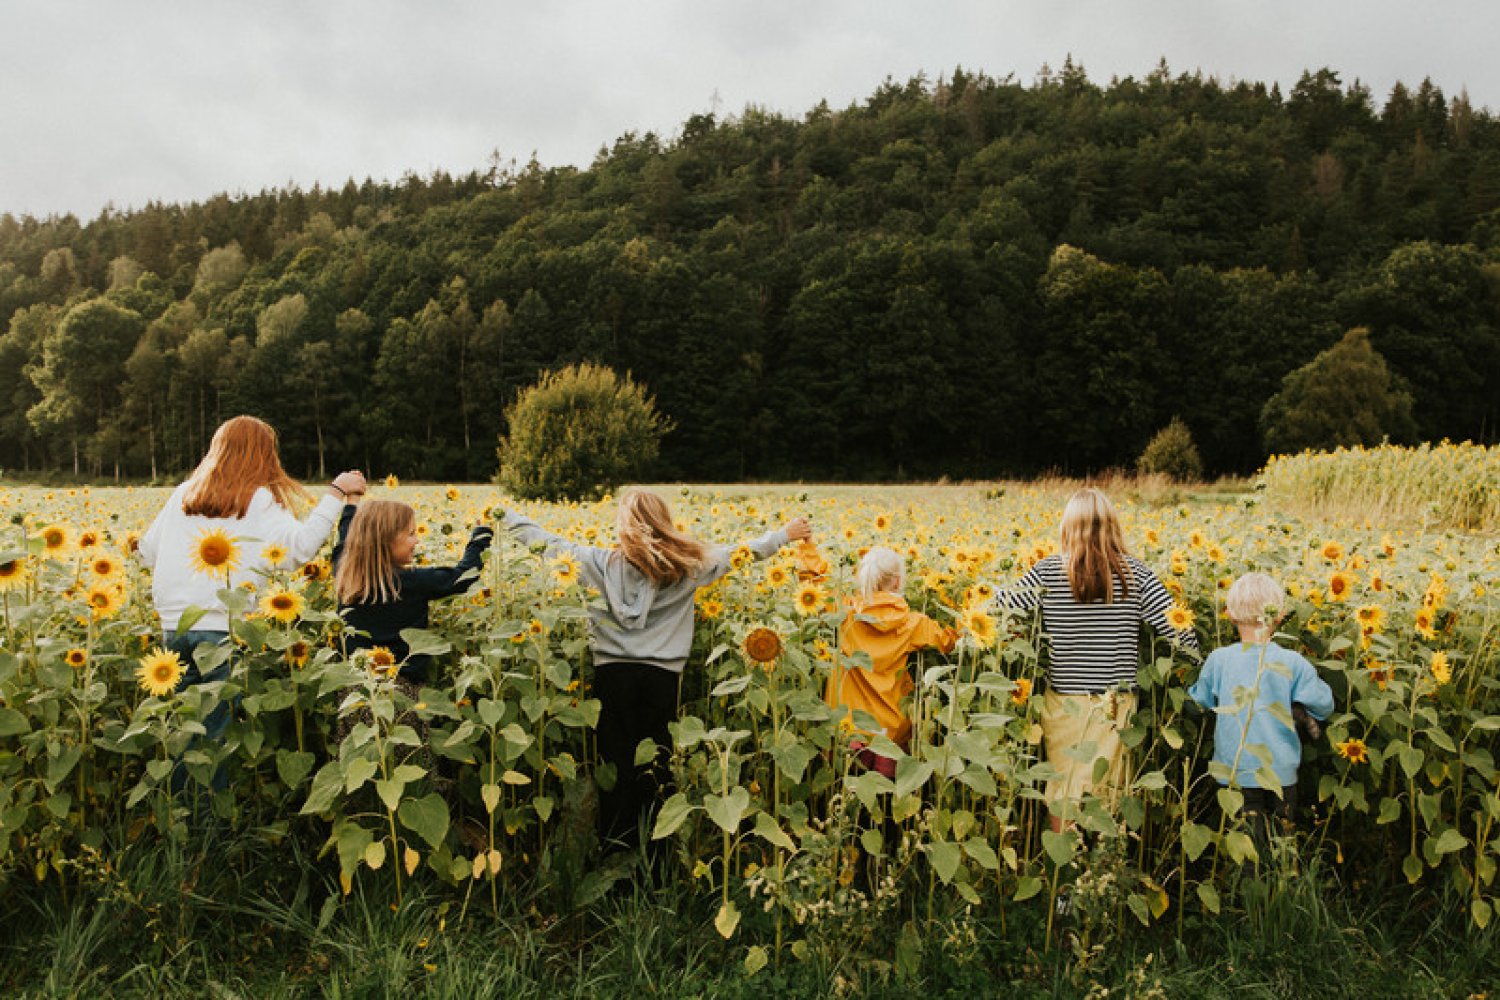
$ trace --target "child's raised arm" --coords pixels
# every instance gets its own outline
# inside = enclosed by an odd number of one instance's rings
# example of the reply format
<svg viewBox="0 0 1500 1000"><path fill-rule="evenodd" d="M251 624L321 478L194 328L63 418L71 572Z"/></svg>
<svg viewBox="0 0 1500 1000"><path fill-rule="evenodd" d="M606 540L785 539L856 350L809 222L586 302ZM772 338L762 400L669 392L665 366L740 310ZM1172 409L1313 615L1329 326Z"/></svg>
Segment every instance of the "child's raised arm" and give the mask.
<svg viewBox="0 0 1500 1000"><path fill-rule="evenodd" d="M451 567L426 567L403 570L402 575L402 593L412 593L434 599L446 597L461 593L469 588L483 564L483 553L492 543L495 534L492 528L481 525L473 529L469 540L459 561Z"/></svg>
<svg viewBox="0 0 1500 1000"><path fill-rule="evenodd" d="M785 523L781 528L773 530L743 544L758 560L768 558L791 541L811 538L811 527L807 517L797 517ZM710 547L709 560L698 580L698 586L705 586L723 577L732 567L732 559L735 548L727 545L715 545Z"/></svg>

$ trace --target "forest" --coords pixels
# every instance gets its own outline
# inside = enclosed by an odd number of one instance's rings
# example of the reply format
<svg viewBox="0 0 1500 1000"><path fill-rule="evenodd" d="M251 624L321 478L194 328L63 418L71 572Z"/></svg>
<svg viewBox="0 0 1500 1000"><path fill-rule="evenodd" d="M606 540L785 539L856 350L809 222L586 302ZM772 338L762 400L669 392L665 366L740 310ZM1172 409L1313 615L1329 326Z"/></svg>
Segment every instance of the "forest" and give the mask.
<svg viewBox="0 0 1500 1000"><path fill-rule="evenodd" d="M1125 467L1174 416L1189 426L1209 474L1253 472L1268 456L1259 416L1286 376L1360 326L1410 394L1417 438L1495 442L1500 421L1500 120L1426 81L1378 97L1330 69L1308 70L1292 89L1168 70L1097 84L1071 59L1027 82L966 71L882 83L864 101L839 110L821 102L799 118L757 109L690 116L675 137L629 133L602 147L586 170L494 155L483 170L303 189L295 186L77 217L0 216L0 470L158 479L193 466L222 416L255 413L277 426L289 471L312 478L349 466L433 481L491 478L507 405L543 371L583 359L632 373L670 421L656 475L693 481L974 478Z"/></svg>

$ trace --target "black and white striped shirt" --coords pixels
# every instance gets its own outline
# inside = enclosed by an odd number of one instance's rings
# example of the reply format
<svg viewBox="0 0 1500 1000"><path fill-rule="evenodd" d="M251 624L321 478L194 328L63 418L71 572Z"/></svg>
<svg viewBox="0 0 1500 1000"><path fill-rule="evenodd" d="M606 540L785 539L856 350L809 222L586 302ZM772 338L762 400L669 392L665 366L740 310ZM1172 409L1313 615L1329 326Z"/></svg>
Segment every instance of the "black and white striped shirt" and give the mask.
<svg viewBox="0 0 1500 1000"><path fill-rule="evenodd" d="M1042 609L1042 625L1050 651L1048 681L1053 690L1065 694L1097 693L1113 688L1134 689L1137 683L1140 625L1144 620L1157 633L1192 651L1200 648L1193 631L1173 631L1165 616L1175 601L1150 568L1133 556L1124 557L1133 580L1128 598L1123 594L1120 580L1113 580L1113 601L1084 604L1074 600L1061 554L1040 559L1014 586L1002 588L993 601L997 606L1018 610Z"/></svg>

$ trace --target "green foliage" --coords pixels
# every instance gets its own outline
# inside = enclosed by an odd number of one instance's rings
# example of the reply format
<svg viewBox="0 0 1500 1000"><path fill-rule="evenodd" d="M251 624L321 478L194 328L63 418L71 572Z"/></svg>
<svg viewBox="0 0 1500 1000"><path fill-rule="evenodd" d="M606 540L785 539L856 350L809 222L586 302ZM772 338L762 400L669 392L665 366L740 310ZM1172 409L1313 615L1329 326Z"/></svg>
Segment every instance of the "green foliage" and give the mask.
<svg viewBox="0 0 1500 1000"><path fill-rule="evenodd" d="M643 387L605 367L586 363L546 374L507 410L508 434L501 439L499 481L516 496L531 499L571 499L599 496L625 482L642 478L658 455L660 438L669 428Z"/></svg>
<svg viewBox="0 0 1500 1000"><path fill-rule="evenodd" d="M1387 438L1401 443L1415 436L1411 396L1391 372L1383 357L1372 347L1368 329L1354 327L1338 343L1283 379L1282 389L1266 403L1260 420L1267 448L1272 454L1376 444Z"/></svg>
<svg viewBox="0 0 1500 1000"><path fill-rule="evenodd" d="M1164 474L1179 482L1195 481L1202 478L1203 470L1202 460L1189 429L1180 418L1174 417L1168 425L1154 435L1137 460L1137 467L1141 472L1149 474L1157 473Z"/></svg>

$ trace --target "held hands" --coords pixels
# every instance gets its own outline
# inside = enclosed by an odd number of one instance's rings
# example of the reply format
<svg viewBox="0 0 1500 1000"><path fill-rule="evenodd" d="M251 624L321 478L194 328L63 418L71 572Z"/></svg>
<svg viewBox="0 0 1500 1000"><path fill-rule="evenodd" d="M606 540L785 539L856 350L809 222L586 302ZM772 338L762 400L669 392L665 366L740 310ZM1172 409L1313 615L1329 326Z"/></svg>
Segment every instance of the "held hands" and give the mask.
<svg viewBox="0 0 1500 1000"><path fill-rule="evenodd" d="M362 471L354 470L342 472L334 478L331 484L335 491L342 494L344 499L355 501L366 493L367 483Z"/></svg>
<svg viewBox="0 0 1500 1000"><path fill-rule="evenodd" d="M812 533L810 523L807 517L803 516L789 521L783 526L788 538L793 541L803 540L810 538Z"/></svg>

